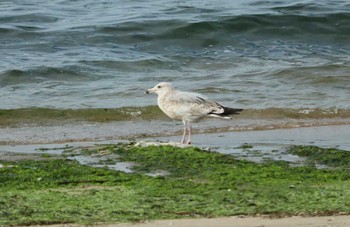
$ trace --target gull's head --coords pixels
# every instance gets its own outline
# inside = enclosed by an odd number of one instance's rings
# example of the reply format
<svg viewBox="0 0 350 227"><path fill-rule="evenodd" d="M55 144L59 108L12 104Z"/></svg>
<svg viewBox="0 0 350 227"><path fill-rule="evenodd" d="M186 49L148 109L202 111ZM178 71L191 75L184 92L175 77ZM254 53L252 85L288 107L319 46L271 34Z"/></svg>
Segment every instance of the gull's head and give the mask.
<svg viewBox="0 0 350 227"><path fill-rule="evenodd" d="M154 93L158 95L166 94L167 93L171 90L173 89L172 84L167 82L162 82L158 84L152 88L151 88L147 90L146 89L146 94Z"/></svg>

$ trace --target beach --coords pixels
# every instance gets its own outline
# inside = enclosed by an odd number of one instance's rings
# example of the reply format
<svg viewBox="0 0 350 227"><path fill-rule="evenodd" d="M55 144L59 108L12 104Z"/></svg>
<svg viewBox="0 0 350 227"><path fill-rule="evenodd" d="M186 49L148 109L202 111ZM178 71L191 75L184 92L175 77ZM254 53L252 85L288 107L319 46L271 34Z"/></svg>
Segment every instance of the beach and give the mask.
<svg viewBox="0 0 350 227"><path fill-rule="evenodd" d="M207 160L212 155L216 156L216 152L234 157L234 162L241 162L246 159L248 166L250 162L257 163L251 165L258 167L262 163L271 163L269 165L273 165L289 166L287 171L297 171L289 176L297 177L299 175L303 178L309 175L298 171L298 169L310 165L307 157L303 157L296 155L292 155L287 152L290 147L297 146L304 148L320 146L325 147L325 154L331 152L330 147L335 147L344 149L348 149L347 136L349 125L333 126L306 127L290 129L261 130L203 134L197 134L193 137L197 142L196 146L204 150L199 150L195 147L187 145L181 145L182 148L174 148L169 154L175 155L175 159L165 155L164 160L170 161L169 167L161 167L161 163L157 162L160 166L142 173L147 179L143 187L154 187L149 185L150 181L146 176L157 177L175 179L179 178L179 183L183 185L186 175L186 171L190 171L193 167L189 164L182 167L187 170L183 172L179 169L177 173L172 173L165 168L176 170L178 164L185 160L181 158L175 153L182 151L177 149L193 149L199 155L208 155ZM128 161L119 158L124 155L111 153L111 151L121 145L116 145L122 143L130 143L126 141L118 140L109 141L100 139L92 141L81 141L58 143L26 144L8 145L0 145L0 170L12 169L12 166L20 165L24 162L24 168L30 170L32 163L38 167L33 167L34 170L39 168L47 162L53 162L56 169L51 171L60 171L60 162L62 162L63 166L62 171L67 172L68 166L64 167L66 162L74 160L78 164L77 168L88 166L99 169L108 169L117 172L121 171L126 173L126 177L131 179L135 176L137 181L139 171L138 165L143 165L147 166L151 165L145 160L139 159L137 155L135 161ZM290 213L282 210L290 208L282 208L281 212L277 211L270 214L259 213L234 216L228 215L230 217L219 217L203 218L200 210L195 209L188 212L176 212L180 219L172 219L158 220L145 218L142 209L139 217L133 221L126 223L121 219L114 224L112 220L105 223L97 223L94 218L89 221L89 225L100 226L131 226L139 227L146 226L179 226L183 227L188 226L261 226L322 226L348 226L350 218L347 211L337 208L333 212L330 206L334 193L340 193L339 196L344 196L345 191L341 192L347 183L347 180L341 180L340 188L333 192L326 192L336 185L328 181L326 188L322 189L321 199L320 204L324 204L328 208L323 212L323 208L311 208L312 212L308 211L303 211L303 208L298 208ZM14 193L20 200L24 199L26 203L32 200L31 194L34 193L34 201L41 200L36 193L37 190L45 197L47 193L53 193L51 200L55 200L56 193L67 193L66 190L70 191L65 197L59 196L57 200L64 199L66 202L69 210L76 209L70 207L70 196L80 196L106 193L106 197L114 198L107 194L111 193L116 195L121 192L119 188L124 186L114 186L103 183L110 181L102 179L100 180L89 180L82 175L82 180L75 179L75 174L63 175L59 174L60 178L43 177L42 172L38 170L40 172L34 174L34 181L28 181L28 187L33 188L40 187L37 189L29 189L28 194L21 194L26 192L14 188L3 194L5 200ZM171 144L173 146L179 146L179 142L174 142L179 136L144 138L140 139L136 146L145 146L145 151L149 152L151 160L159 158L159 154L165 152L162 147ZM48 220L45 214L40 222L42 226L80 226L86 221L91 219L76 221L82 224L75 224L75 221L69 221L65 224L53 225L47 225L44 223L56 222L60 222L58 217ZM308 191L308 184L302 180L288 182L287 179L287 185L278 183L282 190L286 187L288 191L298 187L298 191L305 187ZM322 179L327 176L321 171L330 167L321 163L314 163L311 168L316 172L319 172L320 176L313 176L317 179ZM277 169L271 170L260 171L263 177L259 180L269 182L274 179L274 173L278 177ZM112 216L121 212L122 216L132 214L132 219L137 217L136 211L133 205L130 211L127 207L122 211L113 211ZM55 182L57 180L59 184L48 191L45 189L47 180ZM154 145L159 146L160 152L158 155L153 156L152 151ZM31 224L31 217L42 208L33 208L38 210L27 216L28 220L25 225ZM248 207L253 206L262 202L251 202L255 200L248 199ZM156 206L162 206L156 199L161 195L154 191L156 196L155 200ZM225 212L237 209L243 204L237 204L237 208L224 208ZM253 174L252 179L247 181L247 186L255 181ZM198 183L206 185L207 180L198 180ZM86 211L94 216L94 209L92 208ZM132 201L135 199L132 195L129 199L126 198L125 202ZM100 220L108 220L107 216L102 215ZM222 170L211 172L210 174L219 174ZM346 168L347 164L346 162L344 167L334 164L338 168ZM170 186L170 192L179 186ZM314 207L316 204L312 202L306 206ZM268 186L267 193L271 190L281 190L279 189L273 189ZM250 192L246 191L247 195L241 194L242 197L249 196ZM156 186L155 190L163 190L160 186ZM192 172L190 176L190 181L195 177ZM191 203L186 198L184 204ZM119 209L114 204L111 209ZM67 222L68 219L63 218L61 222ZM92 201L98 202L93 195ZM215 164L213 161L209 161L209 165ZM11 213L11 211L5 213L5 217ZM327 202L321 202L326 199L331 199ZM338 173L334 173L338 177L342 176ZM207 201L210 208L212 202ZM204 169L209 169L214 167L204 167ZM39 181L44 181L42 187ZM126 188L121 191L129 192L124 190L131 190ZM221 189L214 193L219 193L223 189ZM41 206L47 203L42 201ZM141 197L143 202L146 197ZM63 205L58 205L58 210ZM36 186L30 186L33 182ZM205 193L206 189L200 190ZM304 199L299 202L305 203ZM51 206L50 200L47 205ZM85 201L85 197L80 199ZM24 215L23 220L27 220ZM270 206L269 202L265 205ZM226 190L230 192L231 188ZM318 193L317 190L312 193ZM148 206L145 204L139 206ZM315 184L319 185L320 181ZM9 167L7 163L11 163ZM48 169L52 167L45 167ZM239 167L243 169L246 167ZM270 177L268 176L274 172Z"/></svg>
<svg viewBox="0 0 350 227"><path fill-rule="evenodd" d="M318 227L324 226L335 227L347 227L350 223L350 216L327 216L323 217L292 217L277 219L273 219L257 217L229 217L225 218L205 219L192 219L188 220L184 219L180 220L170 220L149 222L140 224L129 224L107 225L104 226L117 227L163 227L167 226L190 227L209 227L213 226L222 227L226 227L230 226L235 227L257 227L261 226L268 227L278 227L282 226L291 227L299 226Z"/></svg>
<svg viewBox="0 0 350 227"><path fill-rule="evenodd" d="M198 147L209 153L214 152L232 156L238 160L246 160L254 163L277 162L283 161L295 167L309 165L307 158L285 152L292 146L334 148L348 150L350 149L348 142L350 127L347 123L338 125L330 125L288 128L282 128L263 130L251 130L223 131L207 133L198 133L193 135L194 147ZM113 144L130 143L130 141L125 139L112 137L102 133L99 138L98 133L91 137L79 137L82 135L86 136L93 132L105 129L106 124L95 123L93 126L89 126L90 132L85 130L84 134L79 134L80 124L68 130L65 124L62 128L58 126L39 127L41 134L33 135L30 126L18 135L18 141L10 141L0 146L0 169L7 163L14 163L10 165L25 161L44 162L52 160L75 160L81 165L86 165L95 168L106 168L116 171L121 171L131 174L136 173L134 161L119 160L118 156L110 154L108 146L113 146ZM300 216L280 215L275 216L265 215L252 216L246 215L205 219L198 217L194 219L187 217L183 219L161 220L144 220L139 223L122 224L119 220L117 224L100 224L96 223L92 225L103 226L133 226L137 227L148 226L214 226L268 226L348 226L350 218L347 212L336 212L330 216L325 213L311 215L300 212ZM170 123L169 130L173 135L161 136L157 134L153 136L133 138L134 142L146 147L152 145L160 146L164 145L179 146L180 135L176 135L178 130L170 130L175 124ZM82 183L88 185L71 190L82 190L88 192L92 189L103 190L111 190L104 186L94 186L89 183ZM160 169L146 174L150 176L167 176L170 172ZM52 132L58 134L59 130L65 130L66 135L62 141L59 136L53 137ZM329 166L320 163L315 165L318 169L329 168ZM73 224L48 225L51 226L77 226ZM13 129L2 129L2 138L7 135L4 131ZM75 128L77 134L67 132ZM179 147L189 148L193 146L185 145ZM57 130L52 131L53 127Z"/></svg>
<svg viewBox="0 0 350 227"><path fill-rule="evenodd" d="M159 0L151 1L121 1L66 0L52 1L5 1L0 3L0 169L0 225L83 225L148 226L272 226L349 226L348 198L350 133L350 6L348 1L307 0L291 1L224 0L220 4L212 0L196 1ZM145 95L145 91L161 82L171 82L176 89L201 94L225 106L244 110L231 120L205 119L193 125L192 146L179 145L183 127L182 122L169 119L157 106L156 96Z"/></svg>

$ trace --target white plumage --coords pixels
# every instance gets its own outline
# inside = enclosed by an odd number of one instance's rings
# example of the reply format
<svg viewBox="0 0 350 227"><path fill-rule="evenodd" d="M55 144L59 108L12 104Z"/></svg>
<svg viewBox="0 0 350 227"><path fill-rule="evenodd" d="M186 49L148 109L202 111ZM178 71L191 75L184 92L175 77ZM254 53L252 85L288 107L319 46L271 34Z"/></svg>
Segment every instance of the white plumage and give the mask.
<svg viewBox="0 0 350 227"><path fill-rule="evenodd" d="M154 93L158 95L157 103L161 110L168 116L173 119L180 120L184 123L184 131L181 143L185 143L186 131L188 129L188 139L187 143L190 144L191 142L191 123L196 122L204 117L216 117L226 119L231 119L228 115L238 114L243 109L237 109L225 107L217 102L208 100L207 97L197 93L189 92L185 92L177 90L169 83L165 82L161 82L152 88L146 91L147 94Z"/></svg>

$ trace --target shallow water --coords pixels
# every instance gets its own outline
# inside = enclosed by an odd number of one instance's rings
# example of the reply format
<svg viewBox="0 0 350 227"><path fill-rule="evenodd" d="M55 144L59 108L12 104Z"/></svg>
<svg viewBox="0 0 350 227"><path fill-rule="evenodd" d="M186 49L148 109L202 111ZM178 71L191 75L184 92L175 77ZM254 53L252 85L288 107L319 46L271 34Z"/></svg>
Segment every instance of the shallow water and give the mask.
<svg viewBox="0 0 350 227"><path fill-rule="evenodd" d="M297 164L304 160L296 156L283 153L288 146L295 145L305 145L318 146L326 148L332 147L350 151L350 144L349 140L350 132L350 125L339 125L337 126L328 126L308 127L283 129L265 130L242 131L236 132L226 132L205 134L193 135L192 138L194 145L218 151L226 154L230 154L250 160L260 162L267 159L278 160L285 160ZM171 137L156 137L155 139L162 141L179 141L181 136L173 136ZM248 145L252 147L248 149L242 149L242 145Z"/></svg>
<svg viewBox="0 0 350 227"><path fill-rule="evenodd" d="M182 122L165 120L141 120L137 121L127 121L100 123L92 122L64 123L58 123L51 125L42 125L34 126L30 125L19 127L13 127L0 128L0 145L35 144L65 143L68 142L101 142L111 140L136 140L146 138L153 138L162 136L169 137L182 134L183 127ZM306 119L293 119L283 118L279 119L269 118L264 119L260 118L253 119L237 118L233 120L228 120L208 119L193 125L193 133L198 135L208 133L220 133L263 130L296 128L303 127L309 127L333 125L341 125L348 126L350 122L349 118L342 119L336 118ZM348 138L344 138L344 142L348 142L350 131L345 133Z"/></svg>

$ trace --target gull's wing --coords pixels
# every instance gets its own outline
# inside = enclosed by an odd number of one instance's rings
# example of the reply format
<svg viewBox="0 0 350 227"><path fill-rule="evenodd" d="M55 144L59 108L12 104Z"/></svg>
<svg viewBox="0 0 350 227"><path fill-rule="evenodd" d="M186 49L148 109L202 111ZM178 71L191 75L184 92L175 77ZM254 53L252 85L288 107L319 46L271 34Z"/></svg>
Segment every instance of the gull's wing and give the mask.
<svg viewBox="0 0 350 227"><path fill-rule="evenodd" d="M185 104L187 105L191 103L204 102L202 101L207 100L207 97L198 93L190 92L175 91L171 96L168 97L169 101L176 102L180 104Z"/></svg>
<svg viewBox="0 0 350 227"><path fill-rule="evenodd" d="M220 104L214 101L212 101L208 100L206 96L197 93L177 91L174 93L169 97L168 96L168 101L169 101L175 104L179 107L186 108L190 112L195 115L201 115L216 114L220 114L224 112L224 107Z"/></svg>

